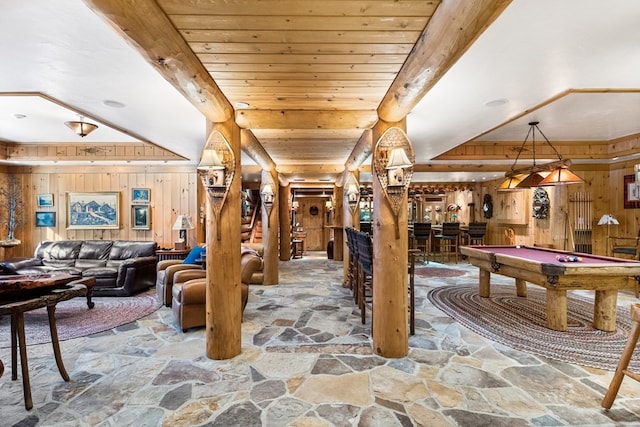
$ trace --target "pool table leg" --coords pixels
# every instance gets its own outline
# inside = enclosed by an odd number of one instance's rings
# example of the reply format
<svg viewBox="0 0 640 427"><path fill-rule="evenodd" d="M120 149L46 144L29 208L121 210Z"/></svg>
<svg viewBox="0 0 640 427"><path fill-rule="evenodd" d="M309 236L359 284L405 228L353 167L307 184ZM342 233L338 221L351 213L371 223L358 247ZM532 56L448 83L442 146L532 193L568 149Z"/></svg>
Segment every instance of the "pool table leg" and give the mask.
<svg viewBox="0 0 640 427"><path fill-rule="evenodd" d="M616 330L617 293L617 290L595 290L594 311L594 327L597 329L609 332Z"/></svg>
<svg viewBox="0 0 640 427"><path fill-rule="evenodd" d="M490 297L490 271L483 269L479 269L479 296L487 298Z"/></svg>
<svg viewBox="0 0 640 427"><path fill-rule="evenodd" d="M526 297L527 295L527 289L526 282L525 280L516 278L515 280L517 296L522 297Z"/></svg>
<svg viewBox="0 0 640 427"><path fill-rule="evenodd" d="M566 331L568 323L567 320L567 290L557 290L547 289L546 294L547 316L547 327L553 330L562 331Z"/></svg>

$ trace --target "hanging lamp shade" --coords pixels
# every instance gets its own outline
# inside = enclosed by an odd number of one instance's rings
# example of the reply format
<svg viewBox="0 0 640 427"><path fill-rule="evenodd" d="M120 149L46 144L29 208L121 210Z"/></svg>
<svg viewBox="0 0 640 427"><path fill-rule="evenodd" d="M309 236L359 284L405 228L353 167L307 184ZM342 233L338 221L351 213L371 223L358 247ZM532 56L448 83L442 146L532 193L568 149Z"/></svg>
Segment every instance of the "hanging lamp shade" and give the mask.
<svg viewBox="0 0 640 427"><path fill-rule="evenodd" d="M549 174L549 172L533 172L525 177L517 186L518 189L530 188L534 188L539 186L540 182L542 182Z"/></svg>
<svg viewBox="0 0 640 427"><path fill-rule="evenodd" d="M554 170L545 178L540 182L539 182L538 186L549 186L571 184L578 183L582 183L583 181L581 178L565 167L561 167Z"/></svg>
<svg viewBox="0 0 640 427"><path fill-rule="evenodd" d="M527 174L519 174L513 176L507 177L500 185L496 190L500 192L517 191L519 189L518 187L521 182L521 180L525 178Z"/></svg>
<svg viewBox="0 0 640 427"><path fill-rule="evenodd" d="M81 116L79 121L67 121L63 123L68 127L75 133L81 137L85 137L86 136L98 128L98 126L94 124L83 121L83 117Z"/></svg>

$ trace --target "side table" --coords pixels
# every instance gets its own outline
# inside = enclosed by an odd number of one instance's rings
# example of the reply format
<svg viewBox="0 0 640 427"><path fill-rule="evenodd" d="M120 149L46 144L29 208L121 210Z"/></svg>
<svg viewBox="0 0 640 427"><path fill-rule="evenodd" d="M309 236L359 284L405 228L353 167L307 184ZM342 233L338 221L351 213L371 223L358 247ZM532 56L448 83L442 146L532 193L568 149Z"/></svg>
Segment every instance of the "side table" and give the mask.
<svg viewBox="0 0 640 427"><path fill-rule="evenodd" d="M169 259L182 260L186 258L190 251L190 249L179 250L172 249L168 250L156 250L156 254L158 257L158 261L169 260Z"/></svg>

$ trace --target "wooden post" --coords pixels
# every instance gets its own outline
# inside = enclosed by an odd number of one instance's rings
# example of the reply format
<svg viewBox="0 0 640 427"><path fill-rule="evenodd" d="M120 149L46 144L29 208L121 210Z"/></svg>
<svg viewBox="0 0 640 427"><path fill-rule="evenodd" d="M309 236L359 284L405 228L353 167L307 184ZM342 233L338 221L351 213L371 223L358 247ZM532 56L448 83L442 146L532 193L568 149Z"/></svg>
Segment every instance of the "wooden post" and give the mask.
<svg viewBox="0 0 640 427"><path fill-rule="evenodd" d="M278 284L279 280L278 264L279 260L279 206L281 198L279 192L275 191L272 208L269 217L263 205L262 212L262 240L264 252L263 285L271 285ZM275 184L271 186L275 190L279 188L277 184L277 173L274 171L262 170L262 181L269 180Z"/></svg>
<svg viewBox="0 0 640 427"><path fill-rule="evenodd" d="M400 237L396 238L396 217L384 193L378 178L373 176L373 200L374 204L372 222L373 230L373 256L374 260L373 277L373 348L375 353L384 357L397 358L406 356L408 351L408 242L407 196L405 191L404 201L397 217L399 232ZM405 120L400 123L387 123L380 120L373 128L373 141L377 141L388 128L395 126L405 129Z"/></svg>
<svg viewBox="0 0 640 427"><path fill-rule="evenodd" d="M282 186L281 184L278 196L279 201L280 235L280 260L285 261L289 260L291 255L291 209L291 205L290 201L291 197L291 189L290 185Z"/></svg>
<svg viewBox="0 0 640 427"><path fill-rule="evenodd" d="M351 213L348 203L343 203L343 230L347 227L351 227L359 229L360 219L360 215L359 206L354 214ZM346 286L346 281L348 276L349 268L349 250L347 244L346 239L343 239L343 286ZM357 170L353 172L355 178L359 180L359 171ZM349 172L345 172L345 174ZM344 195L344 189L343 192Z"/></svg>
<svg viewBox="0 0 640 427"><path fill-rule="evenodd" d="M334 197L335 201L334 212L334 236L333 259L336 261L343 261L343 248L345 240L343 229L343 207L344 201L343 197L344 193L344 187L334 187Z"/></svg>
<svg viewBox="0 0 640 427"><path fill-rule="evenodd" d="M207 277L206 300L206 356L218 360L231 358L241 353L241 320L242 316L240 263L241 219L241 211L240 134L239 129L232 120L223 123L213 124L209 132L216 130L223 134L234 153L236 164L236 173L229 189L225 203L221 211L219 220L215 219L209 195L206 196L207 221L207 254L206 261ZM220 241L216 238L218 225L220 229Z"/></svg>

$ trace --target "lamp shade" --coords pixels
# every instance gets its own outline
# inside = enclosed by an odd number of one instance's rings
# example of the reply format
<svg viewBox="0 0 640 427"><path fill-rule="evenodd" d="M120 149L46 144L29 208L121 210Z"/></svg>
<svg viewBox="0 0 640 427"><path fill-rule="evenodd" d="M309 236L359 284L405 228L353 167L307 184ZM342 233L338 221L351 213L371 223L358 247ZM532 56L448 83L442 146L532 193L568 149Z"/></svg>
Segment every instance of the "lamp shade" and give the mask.
<svg viewBox="0 0 640 427"><path fill-rule="evenodd" d="M187 230L194 229L194 226L189 216L188 215L184 215L180 214L177 218L173 226L173 230Z"/></svg>
<svg viewBox="0 0 640 427"><path fill-rule="evenodd" d="M199 164L198 163L197 169L201 170L216 169L220 170L225 168L217 152L213 149L205 149Z"/></svg>
<svg viewBox="0 0 640 427"><path fill-rule="evenodd" d="M554 170L545 178L537 185L542 186L548 186L569 184L578 183L582 183L583 181L580 177L575 174L565 167L561 167Z"/></svg>
<svg viewBox="0 0 640 427"><path fill-rule="evenodd" d="M413 166L412 162L408 158L404 149L405 148L393 148L386 167L386 169L407 168Z"/></svg>
<svg viewBox="0 0 640 427"><path fill-rule="evenodd" d="M271 184L265 184L263 188L261 193L266 196L273 196L274 194Z"/></svg>
<svg viewBox="0 0 640 427"><path fill-rule="evenodd" d="M598 225L619 225L619 222L613 215L609 214L604 214L600 219L598 222Z"/></svg>
<svg viewBox="0 0 640 427"><path fill-rule="evenodd" d="M84 137L98 128L98 126L94 124L82 121L68 121L64 123L68 127L75 133L81 137Z"/></svg>
<svg viewBox="0 0 640 427"><path fill-rule="evenodd" d="M519 174L514 176L508 177L498 186L497 191L501 192L516 191L520 189L518 187L522 180L527 175L523 174Z"/></svg>
<svg viewBox="0 0 640 427"><path fill-rule="evenodd" d="M537 187L549 174L548 172L533 172L525 177L517 186L518 189Z"/></svg>
<svg viewBox="0 0 640 427"><path fill-rule="evenodd" d="M356 185L354 184L349 184L347 191L347 195L353 195L358 194L358 189Z"/></svg>

